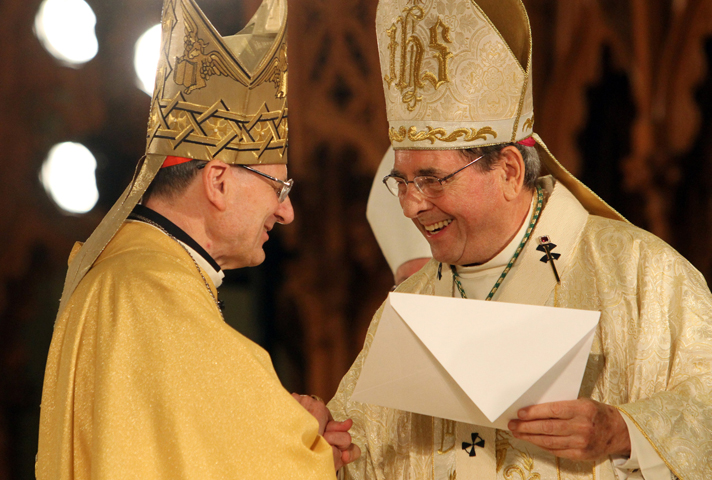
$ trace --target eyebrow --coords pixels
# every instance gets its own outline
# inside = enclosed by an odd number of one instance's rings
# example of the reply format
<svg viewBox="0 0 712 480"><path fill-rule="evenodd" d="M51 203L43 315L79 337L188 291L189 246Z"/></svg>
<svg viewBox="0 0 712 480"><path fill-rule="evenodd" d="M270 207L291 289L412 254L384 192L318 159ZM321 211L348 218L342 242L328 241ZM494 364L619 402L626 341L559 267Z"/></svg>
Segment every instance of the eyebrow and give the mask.
<svg viewBox="0 0 712 480"><path fill-rule="evenodd" d="M436 176L444 174L439 170L435 168L429 167L431 168L426 168L417 170L415 176ZM394 168L391 170L390 175L399 177L403 178L407 178L406 175Z"/></svg>

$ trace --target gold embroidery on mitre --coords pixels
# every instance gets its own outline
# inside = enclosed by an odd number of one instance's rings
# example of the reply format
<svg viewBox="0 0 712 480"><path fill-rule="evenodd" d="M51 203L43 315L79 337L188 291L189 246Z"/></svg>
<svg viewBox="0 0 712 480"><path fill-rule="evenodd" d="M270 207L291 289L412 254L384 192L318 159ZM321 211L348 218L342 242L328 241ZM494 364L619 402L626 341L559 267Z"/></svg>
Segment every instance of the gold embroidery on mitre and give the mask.
<svg viewBox="0 0 712 480"><path fill-rule="evenodd" d="M159 128L159 120L163 120L159 114L159 110L157 104L159 100L163 95L166 81L169 77L172 70L170 66L170 56L169 52L173 31L178 22L175 11L175 2L172 0L166 0L164 4L161 23L162 33L160 60L158 65L151 105L148 125L149 139L155 135L155 131ZM164 121L164 127L166 126Z"/></svg>
<svg viewBox="0 0 712 480"><path fill-rule="evenodd" d="M165 99L158 102L160 114L167 128L158 128L154 137L173 141L173 148L176 149L184 142L206 146L213 157L224 151L250 151L258 158L267 150L276 150L282 156L287 146L287 118L288 110L286 106L280 110L270 111L265 102L254 115L231 112L221 100L210 107L202 106L185 101L184 94L180 93L172 100Z"/></svg>
<svg viewBox="0 0 712 480"><path fill-rule="evenodd" d="M403 12L386 32L390 41L388 46L390 59L389 74L383 77L389 88L395 83L402 95L402 101L406 104L409 111L413 111L423 98L417 91L426 87L425 81L430 82L435 89L450 81L448 61L453 55L449 48L442 42L451 43L450 29L439 16L437 20L429 29L429 48L434 51L433 56L438 64L438 74L428 71L423 72L422 66L425 49L422 39L414 34L416 27L424 17L424 10L416 4L418 0L413 0L413 5L407 6ZM396 58L400 46L400 66L396 69ZM398 40L398 32L400 26L400 44Z"/></svg>
<svg viewBox="0 0 712 480"><path fill-rule="evenodd" d="M523 130L527 130L528 129L533 130L534 120L534 116L532 116L532 117L525 121L522 128Z"/></svg>
<svg viewBox="0 0 712 480"><path fill-rule="evenodd" d="M479 129L473 128L459 128L449 133L443 128L435 128L427 126L425 131L418 131L417 127L412 126L406 131L405 127L401 126L397 131L393 128L390 128L389 135L391 142L398 143L405 141L407 139L413 142L428 141L433 145L436 141L449 142L459 141L462 136L462 141L471 142L478 140L487 140L487 134L497 139L497 132L490 127L484 127Z"/></svg>
<svg viewBox="0 0 712 480"><path fill-rule="evenodd" d="M265 0L243 31L228 37L221 37L193 0L165 0L161 51L147 134L147 153L180 156L205 160L218 158L229 163L286 163L287 133L287 83L286 2Z"/></svg>
<svg viewBox="0 0 712 480"><path fill-rule="evenodd" d="M268 72L265 78L265 80L273 83L277 90L276 98L285 99L287 95L287 74L288 70L287 63L287 43L283 43L277 55L273 58L271 66L266 71Z"/></svg>
<svg viewBox="0 0 712 480"><path fill-rule="evenodd" d="M389 130L389 137L392 143L399 143L405 141L407 131L406 131L405 127L401 126L398 130L391 128Z"/></svg>
<svg viewBox="0 0 712 480"><path fill-rule="evenodd" d="M215 75L229 77L239 82L240 78L231 71L230 63L219 51L204 52L210 43L198 37L198 28L196 22L188 15L184 16L184 52L183 56L176 58L176 65L174 73L174 80L176 84L186 87L184 91L188 95L194 90L204 88L211 77Z"/></svg>

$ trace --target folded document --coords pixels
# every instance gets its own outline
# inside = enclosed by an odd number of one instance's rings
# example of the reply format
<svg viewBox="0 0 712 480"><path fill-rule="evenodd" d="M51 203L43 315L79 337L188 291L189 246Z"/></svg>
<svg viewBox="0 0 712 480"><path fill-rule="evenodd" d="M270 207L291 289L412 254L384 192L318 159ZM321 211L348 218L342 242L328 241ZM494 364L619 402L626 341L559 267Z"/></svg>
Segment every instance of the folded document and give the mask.
<svg viewBox="0 0 712 480"><path fill-rule="evenodd" d="M356 401L479 425L506 429L509 420L515 418L520 408L530 405L577 398L600 312L400 293L390 294L352 398Z"/></svg>

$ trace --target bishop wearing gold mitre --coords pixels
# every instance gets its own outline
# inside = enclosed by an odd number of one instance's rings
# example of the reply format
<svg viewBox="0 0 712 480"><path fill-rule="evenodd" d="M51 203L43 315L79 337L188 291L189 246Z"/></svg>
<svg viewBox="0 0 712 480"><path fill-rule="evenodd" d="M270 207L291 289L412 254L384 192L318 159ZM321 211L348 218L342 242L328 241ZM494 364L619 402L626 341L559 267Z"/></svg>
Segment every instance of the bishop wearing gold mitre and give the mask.
<svg viewBox="0 0 712 480"><path fill-rule="evenodd" d="M88 240L72 254L50 349L43 388L36 474L38 480L213 479L330 479L341 462L350 460L348 423L331 422L322 401L306 396L294 397L281 386L268 353L224 322L217 290L223 280L223 270L256 265L264 261L263 245L274 225L290 223L295 216L288 195L293 183L287 176L287 0L265 0L245 29L232 37L221 37L193 0L165 0L162 18L162 42L148 127L146 152L130 185Z"/></svg>
<svg viewBox="0 0 712 480"><path fill-rule="evenodd" d="M429 244L434 258L399 287L397 292L601 311L577 400L526 406L502 430L354 401L351 397L377 332L383 307L374 316L362 350L329 405L336 419L354 419L353 440L364 456L344 468L343 478L359 480L655 480L712 479L712 297L703 276L665 242L630 224L558 163L534 131L531 34L527 14L521 0L380 0L376 25L391 144L395 150L394 165L383 181ZM521 354L504 348L490 364ZM539 177L542 164L550 175Z"/></svg>

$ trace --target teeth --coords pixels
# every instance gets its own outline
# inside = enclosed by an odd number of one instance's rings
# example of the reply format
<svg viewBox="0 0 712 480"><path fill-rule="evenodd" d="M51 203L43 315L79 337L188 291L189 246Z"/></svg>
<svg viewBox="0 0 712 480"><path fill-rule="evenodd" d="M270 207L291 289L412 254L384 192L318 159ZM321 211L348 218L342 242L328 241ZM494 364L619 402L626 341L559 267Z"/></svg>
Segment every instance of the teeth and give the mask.
<svg viewBox="0 0 712 480"><path fill-rule="evenodd" d="M453 221L451 220L445 220L431 225L425 226L423 227L430 233L434 233L441 230L447 226Z"/></svg>

